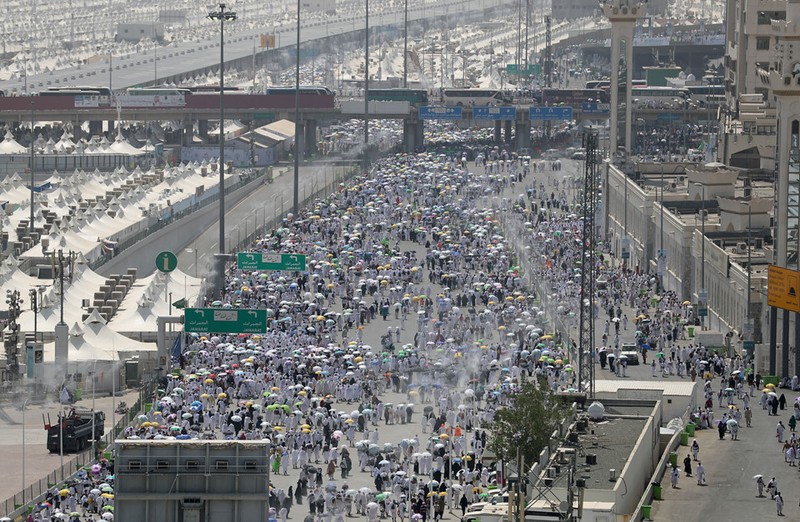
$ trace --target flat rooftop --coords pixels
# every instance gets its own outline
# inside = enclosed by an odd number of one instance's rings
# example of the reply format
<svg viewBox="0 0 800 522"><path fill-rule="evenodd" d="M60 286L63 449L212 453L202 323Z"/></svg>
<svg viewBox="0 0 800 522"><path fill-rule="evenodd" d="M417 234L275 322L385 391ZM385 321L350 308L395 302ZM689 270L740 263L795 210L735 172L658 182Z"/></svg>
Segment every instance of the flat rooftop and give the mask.
<svg viewBox="0 0 800 522"><path fill-rule="evenodd" d="M587 465L585 457L578 457L576 475L576 479L585 479L587 489L613 489L617 481L609 481L609 469L615 469L619 477L627 461L648 420L646 416L652 413L652 405L649 410L645 407L641 407L643 418L607 418L599 422L590 421L586 433L578 433L578 442L583 448L586 455L596 455L597 461L596 465ZM617 407L620 411L628 409L627 407ZM630 411L625 411L624 415L631 415ZM612 414L607 407L606 412Z"/></svg>

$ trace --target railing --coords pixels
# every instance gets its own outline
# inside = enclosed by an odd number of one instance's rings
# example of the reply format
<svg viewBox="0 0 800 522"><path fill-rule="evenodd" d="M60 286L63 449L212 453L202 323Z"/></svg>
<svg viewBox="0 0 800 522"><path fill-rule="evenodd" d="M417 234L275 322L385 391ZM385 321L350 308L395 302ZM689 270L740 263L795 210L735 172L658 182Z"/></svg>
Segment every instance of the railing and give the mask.
<svg viewBox="0 0 800 522"><path fill-rule="evenodd" d="M172 214L169 219L164 220L160 220L134 235L127 238L123 241L120 241L115 247L116 252L115 255L133 246L150 235L193 213L214 203L219 200L219 191L214 195L204 199L180 212ZM254 172L245 176L240 176L239 182L225 186L225 196L236 191L263 176ZM101 257L89 263L91 269L96 270L111 259L111 257L101 256Z"/></svg>
<svg viewBox="0 0 800 522"><path fill-rule="evenodd" d="M64 464L46 475L26 486L26 488L0 503L0 512L13 519L18 516L28 514L28 506L33 506L43 501L48 491L63 483L82 469L89 466L95 461L92 449L69 457L64 456ZM119 416L119 420L97 443L98 456L104 455L101 451L112 446L116 437L142 410L144 404L156 388L157 383L152 381L142 386L139 397L134 405L126 413Z"/></svg>

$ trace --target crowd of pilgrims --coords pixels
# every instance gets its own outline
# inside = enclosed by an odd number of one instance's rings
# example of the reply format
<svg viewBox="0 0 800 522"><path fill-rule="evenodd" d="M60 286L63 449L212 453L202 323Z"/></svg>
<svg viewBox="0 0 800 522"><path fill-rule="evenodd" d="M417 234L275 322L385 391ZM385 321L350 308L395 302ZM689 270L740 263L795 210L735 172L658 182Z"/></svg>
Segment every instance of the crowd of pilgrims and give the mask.
<svg viewBox="0 0 800 522"><path fill-rule="evenodd" d="M497 470L482 461L488 438L481 427L492 420L495 408L509 404L519 379L536 371L555 389L572 386L572 375L558 336L546 335L536 295L526 287L491 198L519 193L535 197L545 194L535 179L525 186L532 169L526 157L502 161L498 152L489 150L483 160L499 164L495 173L469 174L462 157L431 154L401 155L379 162L368 177L359 177L297 215L287 217L282 226L252 245L251 251L306 254L306 271L291 273L227 269L225 292L205 298L205 307L267 309L268 329L263 335L190 335L185 349L155 398L153 410L136 418L124 433L127 438L272 440L271 467L276 476L296 472L299 478L292 488L272 487L270 500L276 519L286 519L293 505L305 499L310 515L336 521L349 514L362 514L372 521L382 514L396 518L440 519L445 507L467 507L495 483ZM416 423L421 434L399 440L383 440L386 425ZM371 488L348 488L347 479L361 472L372 475ZM382 329L381 346L371 346L364 340L366 329ZM542 201L542 212L556 211L559 203ZM386 397L401 397L396 405Z"/></svg>

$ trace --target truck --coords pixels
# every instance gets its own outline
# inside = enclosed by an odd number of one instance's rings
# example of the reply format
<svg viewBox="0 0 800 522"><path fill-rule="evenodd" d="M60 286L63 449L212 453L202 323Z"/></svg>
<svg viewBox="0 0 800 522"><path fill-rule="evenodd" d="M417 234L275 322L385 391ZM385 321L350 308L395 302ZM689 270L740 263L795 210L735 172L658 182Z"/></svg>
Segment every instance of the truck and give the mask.
<svg viewBox="0 0 800 522"><path fill-rule="evenodd" d="M44 422L44 428L47 432L47 448L50 453L61 453L63 446L63 453L70 453L80 452L88 448L91 440L99 440L104 434L105 413L101 411L86 410L71 408L68 413L59 413L57 417L57 423L51 424L49 414Z"/></svg>

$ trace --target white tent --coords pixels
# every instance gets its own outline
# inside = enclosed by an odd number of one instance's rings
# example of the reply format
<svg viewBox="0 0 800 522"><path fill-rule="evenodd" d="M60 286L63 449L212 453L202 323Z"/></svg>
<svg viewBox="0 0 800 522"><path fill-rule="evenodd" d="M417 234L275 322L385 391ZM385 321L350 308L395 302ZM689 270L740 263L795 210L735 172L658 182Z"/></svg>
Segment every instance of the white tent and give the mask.
<svg viewBox="0 0 800 522"><path fill-rule="evenodd" d="M23 153L30 152L30 149L21 145L14 139L13 135L10 130L6 132L3 142L0 142L0 154L19 154Z"/></svg>
<svg viewBox="0 0 800 522"><path fill-rule="evenodd" d="M115 332L108 327L100 314L95 311L83 322L74 322L70 328L68 338L68 361L66 369L55 366L55 342L44 343L44 362L41 369L36 372L44 382L49 382L65 373L69 374L94 375L94 382L88 385L95 388L95 392L108 392L112 387L112 380L116 389L122 388L119 370L126 360L137 356L140 361L155 360L157 356L157 348L155 343L145 343L133 340Z"/></svg>

